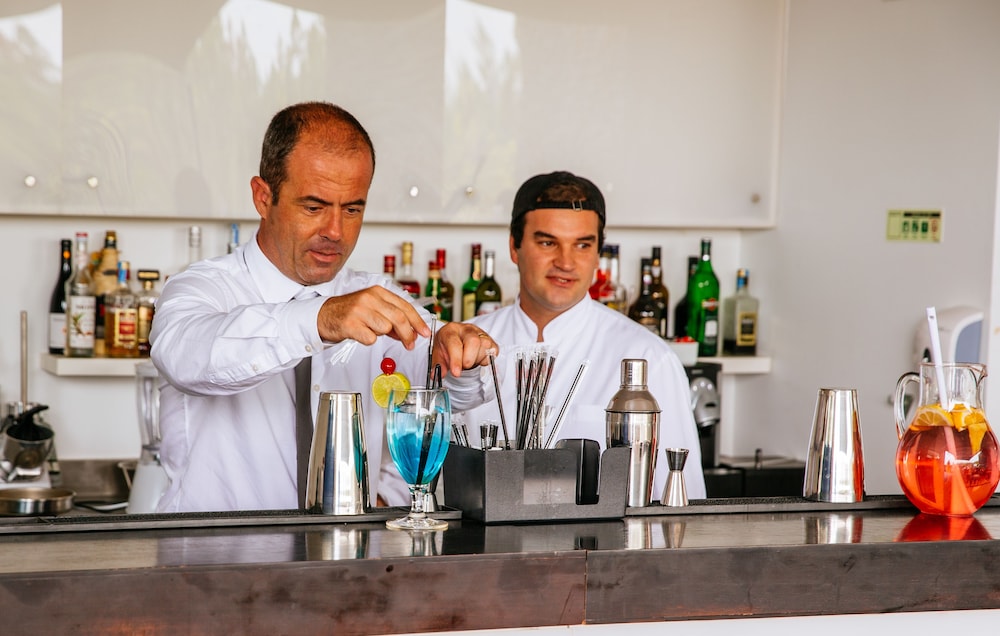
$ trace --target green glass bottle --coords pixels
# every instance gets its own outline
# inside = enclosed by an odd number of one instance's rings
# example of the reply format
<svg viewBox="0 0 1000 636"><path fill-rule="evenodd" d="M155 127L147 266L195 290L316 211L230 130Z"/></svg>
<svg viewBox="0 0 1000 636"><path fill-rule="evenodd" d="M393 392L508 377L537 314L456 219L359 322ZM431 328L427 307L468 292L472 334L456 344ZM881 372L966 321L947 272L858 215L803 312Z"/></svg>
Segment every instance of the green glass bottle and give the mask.
<svg viewBox="0 0 1000 636"><path fill-rule="evenodd" d="M481 263L481 244L477 243L472 243L471 250L470 273L469 277L462 286L461 309L461 320L468 320L476 315L476 291L482 278Z"/></svg>
<svg viewBox="0 0 1000 636"><path fill-rule="evenodd" d="M699 260L699 256L688 256L688 262L686 284L684 288L685 294L678 302L674 310L674 337L677 338L688 336L687 330L689 315L689 300L687 294L687 289L691 278L694 274Z"/></svg>
<svg viewBox="0 0 1000 636"><path fill-rule="evenodd" d="M711 262L711 239L704 237L701 241L701 256L694 273L689 282L688 291L689 312L688 327L688 334L699 342L698 356L716 356L718 349L719 280L713 270Z"/></svg>

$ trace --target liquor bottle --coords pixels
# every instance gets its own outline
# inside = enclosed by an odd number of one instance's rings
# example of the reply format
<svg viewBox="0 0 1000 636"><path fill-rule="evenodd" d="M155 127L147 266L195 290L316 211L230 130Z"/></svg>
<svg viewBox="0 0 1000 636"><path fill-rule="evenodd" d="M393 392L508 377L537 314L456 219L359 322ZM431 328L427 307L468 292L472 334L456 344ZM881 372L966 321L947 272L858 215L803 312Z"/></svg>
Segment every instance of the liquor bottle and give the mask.
<svg viewBox="0 0 1000 636"><path fill-rule="evenodd" d="M441 283L440 270L437 261L429 261L428 266L428 281L425 289L424 296L427 300L424 308L439 319L443 319L442 312L442 305L439 299L441 292Z"/></svg>
<svg viewBox="0 0 1000 636"><path fill-rule="evenodd" d="M740 355L756 355L756 349L759 301L751 295L748 289L748 269L742 268L737 271L736 290L735 294L723 300L723 352L727 354Z"/></svg>
<svg viewBox="0 0 1000 636"><path fill-rule="evenodd" d="M397 284L413 297L418 298L421 294L421 287L418 281L414 277L412 272L413 242L406 241L402 243L401 253L402 251L402 269L400 275L396 280Z"/></svg>
<svg viewBox="0 0 1000 636"><path fill-rule="evenodd" d="M66 284L66 326L67 340L64 354L69 357L93 357L95 345L96 309L96 298L91 274L88 247L88 234L84 232L77 232L73 264L74 272Z"/></svg>
<svg viewBox="0 0 1000 636"><path fill-rule="evenodd" d="M471 246L470 276L463 284L462 289L462 295L461 320L465 321L476 315L476 291L480 283L482 277L481 258L481 244L474 242Z"/></svg>
<svg viewBox="0 0 1000 636"><path fill-rule="evenodd" d="M595 273L594 281L589 289L589 294L592 299L600 301L605 294L605 288L608 284L610 277L610 253L609 244L604 244L601 249L599 256L599 265Z"/></svg>
<svg viewBox="0 0 1000 636"><path fill-rule="evenodd" d="M624 286L620 283L620 272L619 245L615 244L608 245L609 251L609 280L604 293L600 299L601 302L610 308L627 315L628 309L627 297Z"/></svg>
<svg viewBox="0 0 1000 636"><path fill-rule="evenodd" d="M662 306L662 311L663 319L659 331L660 338L668 338L668 333L667 329L669 314L669 292L662 281L661 246L655 246L652 248L651 271L652 277L651 292L653 299Z"/></svg>
<svg viewBox="0 0 1000 636"><path fill-rule="evenodd" d="M239 246L239 225L236 223L231 223L230 230L230 239L227 245L227 253L232 254Z"/></svg>
<svg viewBox="0 0 1000 636"><path fill-rule="evenodd" d="M61 355L65 352L66 340L66 284L73 272L72 265L72 239L61 239L60 243L61 259L59 274L50 298L48 329L49 353L56 355Z"/></svg>
<svg viewBox="0 0 1000 636"><path fill-rule="evenodd" d="M674 329L673 334L674 338L679 338L688 336L687 327L689 316L689 299L686 291L693 276L699 260L699 256L689 256L688 261L687 276L685 288L685 294L678 302L674 310Z"/></svg>
<svg viewBox="0 0 1000 636"><path fill-rule="evenodd" d="M441 308L441 314L440 318L445 321L452 321L454 313L455 291L455 287L449 280L446 271L446 249L437 249L436 254L436 260L440 274L440 291L438 298Z"/></svg>
<svg viewBox="0 0 1000 636"><path fill-rule="evenodd" d="M96 300L95 355L100 357L106 355L104 330L105 324L105 302L107 293L111 292L117 285L117 275L119 255L116 231L108 230L105 235L104 246L100 254L100 259L94 270L92 277Z"/></svg>
<svg viewBox="0 0 1000 636"><path fill-rule="evenodd" d="M195 225L191 225L188 230L188 253L187 266L202 260L202 227Z"/></svg>
<svg viewBox="0 0 1000 636"><path fill-rule="evenodd" d="M711 239L704 237L701 241L701 256L688 287L689 309L688 334L699 342L699 356L715 356L718 351L718 338L719 282L712 268L711 259Z"/></svg>
<svg viewBox="0 0 1000 636"><path fill-rule="evenodd" d="M395 255L384 255L383 260L383 275L391 280L395 281Z"/></svg>
<svg viewBox="0 0 1000 636"><path fill-rule="evenodd" d="M483 255L483 275L475 293L475 309L476 315L483 315L501 308L502 296L501 287L494 278L495 254L494 250L486 250Z"/></svg>
<svg viewBox="0 0 1000 636"><path fill-rule="evenodd" d="M138 270L136 279L140 282L141 288L137 294L137 339L139 355L143 357L148 357L150 353L149 333L155 313L155 305L159 297L159 291L154 288L156 283L160 278L159 270Z"/></svg>
<svg viewBox="0 0 1000 636"><path fill-rule="evenodd" d="M662 323L666 320L666 316L663 305L652 296L652 285L651 258L641 258L641 288L640 293L636 300L631 306L628 313L629 318L639 323L655 334L659 336Z"/></svg>
<svg viewBox="0 0 1000 636"><path fill-rule="evenodd" d="M130 265L128 261L120 261L118 267L118 280L116 288L107 294L105 298L105 349L109 358L130 358L139 356L138 341L138 308L137 297L128 286L128 276Z"/></svg>

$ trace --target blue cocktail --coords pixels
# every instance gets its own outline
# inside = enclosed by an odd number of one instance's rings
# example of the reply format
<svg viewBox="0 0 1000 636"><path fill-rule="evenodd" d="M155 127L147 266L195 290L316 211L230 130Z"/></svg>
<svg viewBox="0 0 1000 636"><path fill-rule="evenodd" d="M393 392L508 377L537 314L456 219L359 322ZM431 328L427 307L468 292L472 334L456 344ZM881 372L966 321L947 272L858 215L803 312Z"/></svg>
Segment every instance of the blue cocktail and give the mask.
<svg viewBox="0 0 1000 636"><path fill-rule="evenodd" d="M412 388L391 391L387 410L386 433L390 453L395 465L410 488L412 500L410 513L404 518L387 522L387 527L394 529L423 530L441 530L447 528L447 522L428 518L424 510L424 503L429 484L440 470L449 447L451 408L447 389L426 389Z"/></svg>

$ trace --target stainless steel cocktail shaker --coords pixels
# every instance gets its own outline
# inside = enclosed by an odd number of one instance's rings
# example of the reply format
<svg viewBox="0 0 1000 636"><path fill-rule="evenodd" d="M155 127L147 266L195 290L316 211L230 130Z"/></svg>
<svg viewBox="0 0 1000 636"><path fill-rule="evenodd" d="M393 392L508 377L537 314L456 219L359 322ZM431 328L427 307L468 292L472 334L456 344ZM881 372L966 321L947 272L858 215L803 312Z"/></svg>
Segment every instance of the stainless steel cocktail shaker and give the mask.
<svg viewBox="0 0 1000 636"><path fill-rule="evenodd" d="M367 512L370 506L369 495L369 480L361 393L329 391L321 393L312 442L305 495L305 509L331 515L355 515Z"/></svg>
<svg viewBox="0 0 1000 636"><path fill-rule="evenodd" d="M627 446L631 448L629 464L627 506L632 507L641 507L650 505L655 467L660 413L658 404L647 388L647 361L643 359L623 359L621 363L621 386L612 398L606 410L607 447Z"/></svg>

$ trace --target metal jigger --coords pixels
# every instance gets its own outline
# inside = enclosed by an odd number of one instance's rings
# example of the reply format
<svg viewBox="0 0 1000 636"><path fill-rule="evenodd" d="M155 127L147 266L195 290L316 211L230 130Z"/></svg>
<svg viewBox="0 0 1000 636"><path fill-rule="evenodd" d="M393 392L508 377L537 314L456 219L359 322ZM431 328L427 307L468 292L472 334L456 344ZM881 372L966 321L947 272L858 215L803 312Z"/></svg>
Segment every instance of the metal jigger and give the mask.
<svg viewBox="0 0 1000 636"><path fill-rule="evenodd" d="M679 507L688 505L688 500L684 478L683 471L689 450L681 448L666 448L665 452L669 470L662 503L666 506L673 507Z"/></svg>

